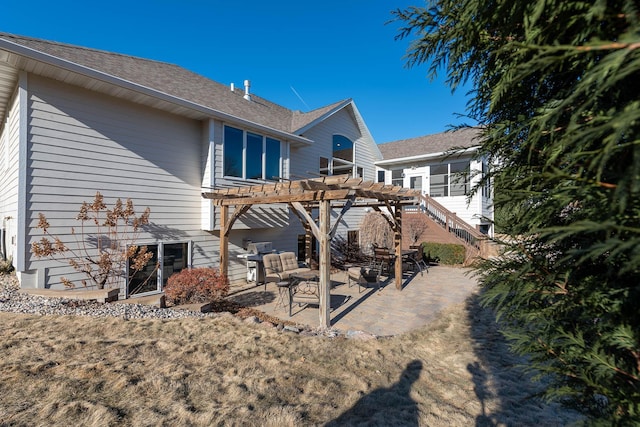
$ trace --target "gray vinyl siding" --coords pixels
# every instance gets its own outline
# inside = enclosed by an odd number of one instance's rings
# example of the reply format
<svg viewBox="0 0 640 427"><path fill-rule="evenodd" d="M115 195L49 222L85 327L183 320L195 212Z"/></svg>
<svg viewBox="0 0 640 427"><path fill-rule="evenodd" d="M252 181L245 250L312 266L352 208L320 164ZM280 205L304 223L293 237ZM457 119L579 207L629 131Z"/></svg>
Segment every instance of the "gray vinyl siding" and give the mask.
<svg viewBox="0 0 640 427"><path fill-rule="evenodd" d="M314 141L314 146L292 151L292 174L296 176L318 177L320 157L331 159L333 147L333 135L339 134L348 138L355 144L355 166L363 168L363 179L375 181L375 170L374 161L380 160L380 153L375 143L361 119L359 113L355 112L349 106L337 112L333 115L307 131L304 136ZM347 230L358 230L365 213L364 208L352 208L344 216L338 227L337 234L346 237ZM332 214L332 225L339 214L340 209L333 209Z"/></svg>
<svg viewBox="0 0 640 427"><path fill-rule="evenodd" d="M50 231L70 245L73 240L69 229L80 226L75 217L83 201L91 202L97 190L102 193L109 208L116 199L132 199L139 214L149 206L151 226L139 235L138 243L193 241L193 266L217 266L219 261L218 239L201 230L202 140L202 123L31 75L29 82L29 126L28 214L28 244L41 238L41 232L36 227L39 213L45 213L51 225ZM63 263L38 259L27 253L28 270L37 270L40 275L47 269L46 287L60 287L62 275L72 280L82 278Z"/></svg>
<svg viewBox="0 0 640 427"><path fill-rule="evenodd" d="M16 220L18 216L18 177L19 163L18 159L19 155L19 98L14 96L9 106L5 122L0 131L0 219L2 222L0 226L4 227L6 231L7 257L11 257L15 261L16 257L15 248L15 243L17 239L17 225Z"/></svg>

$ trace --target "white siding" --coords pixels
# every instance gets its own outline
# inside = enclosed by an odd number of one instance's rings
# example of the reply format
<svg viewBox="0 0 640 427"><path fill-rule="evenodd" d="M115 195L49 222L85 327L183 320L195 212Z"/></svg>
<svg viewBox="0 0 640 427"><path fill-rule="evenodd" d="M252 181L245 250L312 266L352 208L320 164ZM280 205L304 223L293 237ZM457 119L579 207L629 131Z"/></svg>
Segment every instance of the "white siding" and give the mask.
<svg viewBox="0 0 640 427"><path fill-rule="evenodd" d="M151 227L140 236L139 242L193 241L193 265L198 266L215 266L219 261L217 239L201 231L202 140L202 126L200 122L183 118L35 76L30 76L29 85L30 124L29 129L27 224L29 232L27 244L40 239L41 233L36 227L39 213L45 213L51 225L50 231L67 242L71 242L70 228L80 224L74 219L82 202L90 202L97 191L102 193L108 206L112 206L115 199L132 199L139 213L147 206L151 209ZM79 278L66 264L36 259L27 253L27 270L36 269L40 275L48 268L46 287L60 287L60 277Z"/></svg>
<svg viewBox="0 0 640 427"><path fill-rule="evenodd" d="M441 204L447 209L469 224L474 227L487 222L482 218L492 215L490 207L492 203L481 196L481 192L477 192L470 200L465 196L455 196L433 197L437 202ZM445 156L428 161L421 161L411 164L407 163L400 165L389 167L388 171L395 169L403 169L404 174L403 183L403 187L410 188L410 177L423 176L422 187L423 194L429 194L430 176L430 166L450 162L451 160ZM481 162L475 160L471 160L470 168L471 170L471 181L470 186L472 189L480 177L477 173L481 170ZM391 174L389 171L386 175L386 183L391 185ZM466 158L464 157L456 157L456 162Z"/></svg>
<svg viewBox="0 0 640 427"><path fill-rule="evenodd" d="M0 220L2 220L1 226L5 228L6 236L5 240L7 247L7 257L11 257L15 262L16 258L17 224L16 220L18 216L18 188L19 124L19 98L15 95L9 105L8 112L5 122L0 131Z"/></svg>

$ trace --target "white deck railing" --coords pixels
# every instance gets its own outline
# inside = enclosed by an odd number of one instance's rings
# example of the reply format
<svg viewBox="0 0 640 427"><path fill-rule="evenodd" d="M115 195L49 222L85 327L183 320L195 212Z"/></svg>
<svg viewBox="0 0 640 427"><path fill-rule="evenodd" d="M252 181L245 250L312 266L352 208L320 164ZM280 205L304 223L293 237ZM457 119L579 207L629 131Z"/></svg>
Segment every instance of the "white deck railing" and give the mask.
<svg viewBox="0 0 640 427"><path fill-rule="evenodd" d="M408 214L419 213L423 213L429 216L432 220L440 225L448 232L452 234L467 245L480 251L480 241L486 237L476 229L470 226L463 220L428 195L422 195L420 198L420 205L405 206L404 212Z"/></svg>

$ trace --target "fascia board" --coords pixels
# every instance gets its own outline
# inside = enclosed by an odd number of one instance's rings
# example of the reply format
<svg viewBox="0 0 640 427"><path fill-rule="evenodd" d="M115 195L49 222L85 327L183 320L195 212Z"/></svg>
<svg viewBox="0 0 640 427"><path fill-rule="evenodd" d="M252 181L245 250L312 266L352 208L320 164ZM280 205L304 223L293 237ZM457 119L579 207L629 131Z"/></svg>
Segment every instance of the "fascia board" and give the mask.
<svg viewBox="0 0 640 427"><path fill-rule="evenodd" d="M453 155L470 154L478 150L479 146L473 146L475 147L470 147L463 150L456 150L449 152L440 152L421 155L411 156L407 157L384 160L373 162L377 166L388 166L400 164L411 163L438 158L444 158L449 157Z"/></svg>
<svg viewBox="0 0 640 427"><path fill-rule="evenodd" d="M304 133L315 126L333 115L344 108L348 105L352 103L352 99L348 99L333 109L322 115L306 125L301 128L297 129L295 132L300 135Z"/></svg>

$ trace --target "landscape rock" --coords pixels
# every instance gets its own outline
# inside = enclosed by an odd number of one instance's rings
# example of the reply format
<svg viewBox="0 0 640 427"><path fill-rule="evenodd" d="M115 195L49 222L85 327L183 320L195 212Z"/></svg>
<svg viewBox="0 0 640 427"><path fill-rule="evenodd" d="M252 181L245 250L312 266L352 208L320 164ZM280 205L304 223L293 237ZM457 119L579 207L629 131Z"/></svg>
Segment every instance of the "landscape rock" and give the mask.
<svg viewBox="0 0 640 427"><path fill-rule="evenodd" d="M306 336L314 336L332 338L342 337L365 340L378 338L376 336L360 331L349 331L345 334L334 328L311 328L307 326L299 325L293 326L289 324L262 321L256 316L250 316L243 319L230 312L208 312L203 304L165 308L151 305L134 304L113 302L101 303L95 301L79 300L57 297L46 297L34 295L19 291L18 280L12 275L0 275L0 312L7 312L42 315L65 315L107 317L119 317L124 320L156 318L162 319L201 318L220 318L230 322L260 325L265 328L274 328L279 331L289 332Z"/></svg>

